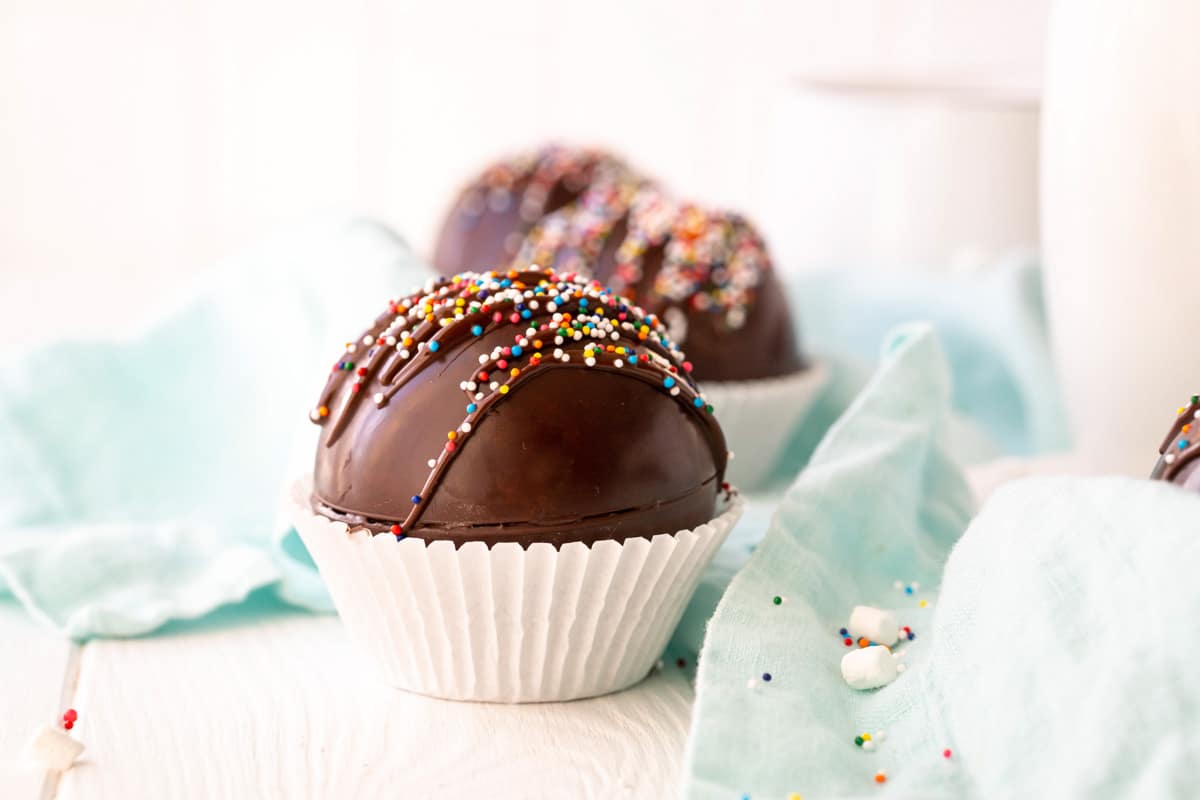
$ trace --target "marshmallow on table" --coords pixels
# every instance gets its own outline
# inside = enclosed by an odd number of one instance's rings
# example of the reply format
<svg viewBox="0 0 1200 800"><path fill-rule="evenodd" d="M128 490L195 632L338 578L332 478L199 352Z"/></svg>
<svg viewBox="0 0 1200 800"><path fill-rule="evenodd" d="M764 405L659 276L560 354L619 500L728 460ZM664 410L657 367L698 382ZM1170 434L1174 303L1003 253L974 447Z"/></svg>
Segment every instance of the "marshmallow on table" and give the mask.
<svg viewBox="0 0 1200 800"><path fill-rule="evenodd" d="M897 664L896 658L886 646L875 645L850 651L843 656L841 663L842 676L850 687L856 689L869 689L881 687L893 681L903 669L903 665Z"/></svg>
<svg viewBox="0 0 1200 800"><path fill-rule="evenodd" d="M41 728L30 743L28 748L30 756L52 770L61 771L69 768L83 751L85 746L58 728L47 725Z"/></svg>
<svg viewBox="0 0 1200 800"><path fill-rule="evenodd" d="M853 610L847 628L851 636L855 638L865 637L872 642L889 646L895 643L899 637L899 624L893 612L868 606L856 606Z"/></svg>

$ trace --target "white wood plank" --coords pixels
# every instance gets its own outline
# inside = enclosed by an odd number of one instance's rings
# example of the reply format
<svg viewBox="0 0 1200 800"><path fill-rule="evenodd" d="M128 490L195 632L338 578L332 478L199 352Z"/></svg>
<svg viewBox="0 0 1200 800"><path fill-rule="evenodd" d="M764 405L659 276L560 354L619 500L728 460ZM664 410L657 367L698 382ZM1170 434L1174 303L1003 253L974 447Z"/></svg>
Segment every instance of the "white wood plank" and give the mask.
<svg viewBox="0 0 1200 800"><path fill-rule="evenodd" d="M160 798L263 797L426 797L549 798L670 797L676 794L692 698L691 686L679 671L670 667L625 693L573 703L509 706L441 701L396 691L378 682L349 645L338 620L281 612L264 621L230 625L219 620L187 626L184 633L137 640L95 642L86 647L76 700L90 761L64 775L57 796L63 800L140 796Z"/></svg>
<svg viewBox="0 0 1200 800"><path fill-rule="evenodd" d="M25 757L24 748L41 725L54 723L63 711L64 684L73 649L70 642L33 622L24 611L10 599L0 601L0 642L4 643L0 655L0 785L0 797L10 800L35 800L40 797L47 782L47 771Z"/></svg>

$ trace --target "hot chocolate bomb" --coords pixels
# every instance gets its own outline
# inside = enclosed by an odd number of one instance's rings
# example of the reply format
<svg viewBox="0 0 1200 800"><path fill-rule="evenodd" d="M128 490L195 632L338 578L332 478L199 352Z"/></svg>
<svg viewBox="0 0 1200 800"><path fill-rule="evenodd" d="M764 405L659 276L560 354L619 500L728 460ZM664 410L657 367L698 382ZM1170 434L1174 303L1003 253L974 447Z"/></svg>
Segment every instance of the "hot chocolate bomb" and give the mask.
<svg viewBox="0 0 1200 800"><path fill-rule="evenodd" d="M1193 395L1187 405L1180 408L1175 422L1159 449L1160 457L1151 475L1152 479L1165 480L1191 490L1200 492L1200 395Z"/></svg>
<svg viewBox="0 0 1200 800"><path fill-rule="evenodd" d="M728 456L722 432L690 373L691 367L657 319L596 283L548 270L464 275L432 283L425 290L393 301L364 334L345 347L311 416L322 428L314 472L313 511L376 532L455 542L516 543L622 540L694 528L713 518Z"/></svg>
<svg viewBox="0 0 1200 800"><path fill-rule="evenodd" d="M691 203L677 203L615 159L597 157L593 152L555 149L558 160L594 166L565 172L581 177L569 186L565 178L535 192L533 202L520 187L543 184L557 171L540 167L545 156L497 165L465 191L444 226L434 259L438 270L448 275L470 265L466 253L488 266L499 256L515 267L548 266L588 275L613 288L664 320L672 337L690 352L699 380L718 382L752 380L794 374L805 367L797 348L789 309L761 236L749 221L737 214L705 209ZM500 213L478 198L491 195L480 188L496 182L497 169L512 199L496 203L506 209ZM513 205L527 210L520 215L510 210ZM548 196L562 202L543 203Z"/></svg>

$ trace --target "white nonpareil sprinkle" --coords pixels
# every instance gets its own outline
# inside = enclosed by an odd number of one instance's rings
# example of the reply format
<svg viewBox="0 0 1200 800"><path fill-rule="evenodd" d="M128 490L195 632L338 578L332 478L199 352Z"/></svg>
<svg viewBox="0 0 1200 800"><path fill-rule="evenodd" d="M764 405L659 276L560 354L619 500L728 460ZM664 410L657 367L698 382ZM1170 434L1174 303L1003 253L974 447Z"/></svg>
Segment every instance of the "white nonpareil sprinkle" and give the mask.
<svg viewBox="0 0 1200 800"><path fill-rule="evenodd" d="M382 405L385 399L383 393L376 393L373 398L374 402L378 405Z"/></svg>
<svg viewBox="0 0 1200 800"><path fill-rule="evenodd" d="M486 354L480 354L478 358L478 363L482 365L482 364L486 364L490 357Z"/></svg>
<svg viewBox="0 0 1200 800"><path fill-rule="evenodd" d="M436 467L437 460L432 458L427 461L428 468L432 469Z"/></svg>
<svg viewBox="0 0 1200 800"><path fill-rule="evenodd" d="M472 427L470 422L463 422L460 427L461 431L464 433L469 433Z"/></svg>
<svg viewBox="0 0 1200 800"><path fill-rule="evenodd" d="M593 357L589 357L585 359L585 364L590 367L596 365L596 359Z"/></svg>
<svg viewBox="0 0 1200 800"><path fill-rule="evenodd" d="M403 349L398 353L402 359L408 359L412 353L407 349Z"/></svg>
<svg viewBox="0 0 1200 800"><path fill-rule="evenodd" d="M613 363L613 367L620 368L624 366L624 362L620 359L616 359Z"/></svg>
<svg viewBox="0 0 1200 800"><path fill-rule="evenodd" d="M85 748L81 743L56 727L46 725L39 730L30 742L27 749L30 756L50 769L57 771L62 771L70 768Z"/></svg>

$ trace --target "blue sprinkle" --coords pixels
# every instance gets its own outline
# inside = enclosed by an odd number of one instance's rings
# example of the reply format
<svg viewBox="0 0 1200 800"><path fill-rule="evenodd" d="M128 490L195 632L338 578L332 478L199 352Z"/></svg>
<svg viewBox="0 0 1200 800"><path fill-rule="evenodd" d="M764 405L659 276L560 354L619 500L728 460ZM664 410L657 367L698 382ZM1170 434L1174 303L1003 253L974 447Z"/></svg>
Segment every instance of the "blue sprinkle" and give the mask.
<svg viewBox="0 0 1200 800"><path fill-rule="evenodd" d="M580 298L579 303L580 308L586 308L588 305L588 300L585 298Z"/></svg>
<svg viewBox="0 0 1200 800"><path fill-rule="evenodd" d="M675 379L669 376L663 379L663 384L667 389L672 388L675 384Z"/></svg>
<svg viewBox="0 0 1200 800"><path fill-rule="evenodd" d="M478 336L482 335L483 331L483 327L479 325L474 325L471 329L472 335Z"/></svg>
<svg viewBox="0 0 1200 800"><path fill-rule="evenodd" d="M913 590L911 586L907 586L906 588L905 586L905 592L908 596L913 594Z"/></svg>
<svg viewBox="0 0 1200 800"><path fill-rule="evenodd" d="M697 396L693 401L693 406L699 408L703 407L704 403L703 399Z"/></svg>
<svg viewBox="0 0 1200 800"><path fill-rule="evenodd" d="M467 413L473 413L477 410L477 406L475 403L471 403L466 406Z"/></svg>
<svg viewBox="0 0 1200 800"><path fill-rule="evenodd" d="M533 313L527 309L521 312L521 317L524 319L530 319Z"/></svg>
<svg viewBox="0 0 1200 800"><path fill-rule="evenodd" d="M403 541L406 537L406 534L400 533L402 534L397 534L396 533L395 538L397 542Z"/></svg>
<svg viewBox="0 0 1200 800"><path fill-rule="evenodd" d="M848 631L846 628L842 628L839 632L841 636L845 637L846 636L848 635Z"/></svg>
<svg viewBox="0 0 1200 800"><path fill-rule="evenodd" d="M1185 439L1179 441L1178 446L1179 449L1184 449L1190 445L1189 441Z"/></svg>
<svg viewBox="0 0 1200 800"><path fill-rule="evenodd" d="M506 278L501 280L499 285L503 288L507 288L507 287L511 286L512 280Z"/></svg>
<svg viewBox="0 0 1200 800"><path fill-rule="evenodd" d="M432 352L436 352L440 347L440 343L436 341L431 341L428 346L429 350Z"/></svg>
<svg viewBox="0 0 1200 800"><path fill-rule="evenodd" d="M915 633L911 632L908 632L907 637L907 639L911 641L915 639Z"/></svg>
<svg viewBox="0 0 1200 800"><path fill-rule="evenodd" d="M511 348L511 355L514 357L518 357L522 355L523 350L521 346L516 345Z"/></svg>
<svg viewBox="0 0 1200 800"><path fill-rule="evenodd" d="M770 682L772 679L772 675L766 672L762 674L762 679L766 682Z"/></svg>
<svg viewBox="0 0 1200 800"><path fill-rule="evenodd" d="M422 499L420 495L415 495L411 497L412 504L416 505L420 503Z"/></svg>

